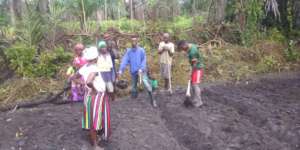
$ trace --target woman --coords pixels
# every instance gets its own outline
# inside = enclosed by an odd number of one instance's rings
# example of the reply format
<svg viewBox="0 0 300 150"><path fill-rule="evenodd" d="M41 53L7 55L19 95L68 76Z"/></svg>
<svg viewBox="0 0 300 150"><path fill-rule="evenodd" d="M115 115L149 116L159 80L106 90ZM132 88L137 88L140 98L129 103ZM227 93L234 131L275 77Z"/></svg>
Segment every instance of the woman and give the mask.
<svg viewBox="0 0 300 150"><path fill-rule="evenodd" d="M104 138L107 140L110 134L110 107L107 94L106 93L106 88L105 83L102 77L99 72L97 64L98 55L99 55L98 51L96 47L89 47L84 52L84 57L88 62L79 70L74 79L79 77L80 75L84 78L85 88L84 105L82 121L82 128L90 131L90 137L92 145L97 146L97 133L104 133Z"/></svg>
<svg viewBox="0 0 300 150"><path fill-rule="evenodd" d="M99 55L97 63L99 71L100 72L103 79L105 81L106 87L107 92L112 96L114 91L113 83L114 79L113 74L113 63L111 55L108 50L107 47L106 42L102 41L101 40L98 44L98 49Z"/></svg>

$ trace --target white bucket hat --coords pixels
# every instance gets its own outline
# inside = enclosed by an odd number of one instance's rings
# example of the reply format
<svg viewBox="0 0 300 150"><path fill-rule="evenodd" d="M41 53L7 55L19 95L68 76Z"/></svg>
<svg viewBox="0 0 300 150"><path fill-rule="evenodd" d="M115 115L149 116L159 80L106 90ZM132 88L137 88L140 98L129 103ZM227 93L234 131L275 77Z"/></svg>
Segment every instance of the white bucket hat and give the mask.
<svg viewBox="0 0 300 150"><path fill-rule="evenodd" d="M98 51L99 50L95 47L88 47L90 48L86 48L83 52L83 56L86 60L90 61L88 60L93 60L97 58L99 54Z"/></svg>

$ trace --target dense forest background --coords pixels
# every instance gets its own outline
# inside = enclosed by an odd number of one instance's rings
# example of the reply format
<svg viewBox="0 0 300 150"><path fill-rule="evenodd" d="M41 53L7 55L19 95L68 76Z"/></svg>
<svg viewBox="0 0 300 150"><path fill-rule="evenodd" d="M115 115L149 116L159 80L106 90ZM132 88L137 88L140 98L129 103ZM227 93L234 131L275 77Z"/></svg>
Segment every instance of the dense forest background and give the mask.
<svg viewBox="0 0 300 150"><path fill-rule="evenodd" d="M212 82L218 80L229 80L238 81L255 74L295 70L299 69L300 50L300 0L294 0L0 0L0 54L1 72L0 103L5 104L14 101L23 100L42 93L55 91L63 86L65 70L72 58L72 48L75 42L82 42L86 45L94 45L105 32L109 32L118 44L119 49L123 52L126 47L130 46L128 40L131 35L138 34L141 40L140 44L146 48L148 54L149 68L159 80L158 57L156 50L162 32L170 32L173 42L184 39L197 44L204 55L206 67L205 72L205 82ZM182 53L176 53L175 59L173 79L176 84L181 85L186 83L187 71L188 66L185 57Z"/></svg>

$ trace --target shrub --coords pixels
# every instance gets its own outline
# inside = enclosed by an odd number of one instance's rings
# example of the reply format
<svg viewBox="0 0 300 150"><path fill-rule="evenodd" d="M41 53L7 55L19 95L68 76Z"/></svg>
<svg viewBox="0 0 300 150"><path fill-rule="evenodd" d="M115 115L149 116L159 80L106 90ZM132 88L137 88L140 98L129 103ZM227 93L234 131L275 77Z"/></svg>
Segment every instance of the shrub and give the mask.
<svg viewBox="0 0 300 150"><path fill-rule="evenodd" d="M190 28L193 26L193 19L192 17L178 16L179 17L175 17L175 18L172 23L173 23L174 29L177 30L175 29L181 30L185 29Z"/></svg>
<svg viewBox="0 0 300 150"><path fill-rule="evenodd" d="M283 43L286 42L286 37L281 33L283 32L281 32L276 28L271 28L273 29L269 29L267 35L267 37L269 40Z"/></svg>
<svg viewBox="0 0 300 150"><path fill-rule="evenodd" d="M108 31L106 30L112 27L117 28L118 28L122 31L127 32L139 31L143 26L143 23L139 21L135 20L131 20L126 18L122 18L118 20L107 20L103 21L100 23L100 27L101 31L106 32L104 31Z"/></svg>
<svg viewBox="0 0 300 150"><path fill-rule="evenodd" d="M296 61L300 59L300 52L298 51L296 51L295 44L296 43L292 40L291 39L288 45L288 48L284 50L284 54L287 61Z"/></svg>
<svg viewBox="0 0 300 150"><path fill-rule="evenodd" d="M257 71L263 73L272 72L270 71L279 70L280 68L280 64L276 59L274 56L266 56L264 57L263 57L259 63L258 63L256 67L257 67Z"/></svg>
<svg viewBox="0 0 300 150"><path fill-rule="evenodd" d="M10 63L10 67L16 71L16 73L22 76L32 76L34 71L34 67L33 64L35 57L36 53L36 49L32 47L28 47L27 45L19 43L17 43L11 47L4 50L6 57L9 59Z"/></svg>
<svg viewBox="0 0 300 150"><path fill-rule="evenodd" d="M23 77L50 77L55 75L58 70L62 65L70 60L71 56L69 53L65 53L63 49L64 48L59 47L57 48L53 51L44 51L39 55L37 55L37 50L33 47L29 47L26 45L18 43L5 50L5 54L9 60L10 62L10 67L15 70L17 74Z"/></svg>

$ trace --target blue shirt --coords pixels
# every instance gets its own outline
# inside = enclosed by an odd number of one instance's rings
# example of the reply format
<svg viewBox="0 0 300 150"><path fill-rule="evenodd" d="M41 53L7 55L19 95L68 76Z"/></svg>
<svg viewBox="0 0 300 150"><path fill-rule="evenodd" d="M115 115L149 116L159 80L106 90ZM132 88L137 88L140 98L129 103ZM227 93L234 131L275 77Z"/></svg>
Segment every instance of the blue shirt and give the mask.
<svg viewBox="0 0 300 150"><path fill-rule="evenodd" d="M119 71L119 72L123 73L126 68L127 65L130 65L130 71L132 75L136 75L137 74L139 69L140 69L144 72L146 72L146 54L144 48L138 46L137 48L128 48L126 51L125 55L123 56Z"/></svg>

